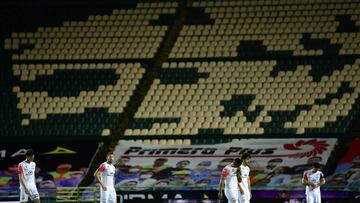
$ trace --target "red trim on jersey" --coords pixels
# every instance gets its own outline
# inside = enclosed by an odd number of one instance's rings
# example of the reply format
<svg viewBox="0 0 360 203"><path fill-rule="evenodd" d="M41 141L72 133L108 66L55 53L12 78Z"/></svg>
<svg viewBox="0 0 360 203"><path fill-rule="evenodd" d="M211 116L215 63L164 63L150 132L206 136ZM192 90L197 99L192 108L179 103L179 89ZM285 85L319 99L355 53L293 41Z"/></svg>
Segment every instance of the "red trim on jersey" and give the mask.
<svg viewBox="0 0 360 203"><path fill-rule="evenodd" d="M104 163L102 163L99 167L99 171L102 172L106 169L106 167Z"/></svg>
<svg viewBox="0 0 360 203"><path fill-rule="evenodd" d="M308 181L308 175L305 171L304 173L303 178L305 181Z"/></svg>
<svg viewBox="0 0 360 203"><path fill-rule="evenodd" d="M17 170L18 174L23 174L23 169L21 165L19 165Z"/></svg>
<svg viewBox="0 0 360 203"><path fill-rule="evenodd" d="M224 168L222 171L221 176L226 177L228 176L230 172L228 168Z"/></svg>

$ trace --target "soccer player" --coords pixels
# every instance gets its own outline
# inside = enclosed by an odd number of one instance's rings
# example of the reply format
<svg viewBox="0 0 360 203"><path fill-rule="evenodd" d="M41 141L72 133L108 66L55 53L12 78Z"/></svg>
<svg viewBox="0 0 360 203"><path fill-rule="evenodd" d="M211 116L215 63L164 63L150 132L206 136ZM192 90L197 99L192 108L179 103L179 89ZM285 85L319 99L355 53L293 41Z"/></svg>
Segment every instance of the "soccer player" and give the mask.
<svg viewBox="0 0 360 203"><path fill-rule="evenodd" d="M221 176L218 195L219 199L222 199L222 195L223 195L222 191L224 188L225 192L225 195L228 200L228 203L239 203L239 178L240 180L239 171L240 173L239 168L241 164L241 160L239 158L235 158L233 162L224 167L222 171Z"/></svg>
<svg viewBox="0 0 360 203"><path fill-rule="evenodd" d="M32 149L28 149L30 150L27 150L25 155L26 159L20 163L19 163L18 167L18 171L20 184L20 202L23 203L28 202L28 198L30 197L30 199L36 203L40 203L40 197L36 187L35 176L35 172L36 164L33 162L34 158L34 152Z"/></svg>
<svg viewBox="0 0 360 203"><path fill-rule="evenodd" d="M326 182L323 174L320 170L321 166L319 163L314 163L311 169L304 172L302 180L302 184L306 186L306 202L309 203L321 203L320 185L321 187Z"/></svg>
<svg viewBox="0 0 360 203"><path fill-rule="evenodd" d="M106 162L102 163L97 170L96 170L94 175L96 179L100 184L100 203L116 203L116 194L114 186L115 180L114 176L115 174L115 168L113 164L112 163L114 159L114 157L113 153L108 153L107 155Z"/></svg>
<svg viewBox="0 0 360 203"><path fill-rule="evenodd" d="M241 158L242 163L240 166L240 175L241 179L239 180L239 184L240 192L239 197L240 203L249 203L251 198L251 191L250 172L249 164L250 164L251 157L249 153L244 153Z"/></svg>

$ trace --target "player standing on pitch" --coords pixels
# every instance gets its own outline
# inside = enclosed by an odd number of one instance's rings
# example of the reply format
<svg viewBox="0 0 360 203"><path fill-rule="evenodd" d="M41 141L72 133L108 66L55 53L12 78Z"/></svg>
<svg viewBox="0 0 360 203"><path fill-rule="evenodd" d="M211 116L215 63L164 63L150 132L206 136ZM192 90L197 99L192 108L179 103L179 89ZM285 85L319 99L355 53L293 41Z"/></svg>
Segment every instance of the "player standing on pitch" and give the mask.
<svg viewBox="0 0 360 203"><path fill-rule="evenodd" d="M240 180L239 171L240 173L239 168L241 164L241 159L237 158L230 164L229 164L223 168L221 175L219 190L218 195L219 199L222 199L222 194L223 196L222 190L225 189L225 195L228 200L228 203L239 203L239 178Z"/></svg>
<svg viewBox="0 0 360 203"><path fill-rule="evenodd" d="M309 203L321 203L321 199L320 186L324 185L326 181L323 174L320 170L321 166L319 163L314 163L311 169L304 172L302 180L302 184L306 186L306 202Z"/></svg>
<svg viewBox="0 0 360 203"><path fill-rule="evenodd" d="M20 185L20 202L23 203L28 202L28 198L30 197L30 199L36 203L40 203L40 197L36 187L35 176L35 172L36 164L33 162L34 158L34 152L32 149L28 149L30 150L27 150L25 155L27 159L18 164L18 170Z"/></svg>
<svg viewBox="0 0 360 203"><path fill-rule="evenodd" d="M249 166L251 158L251 157L249 153L244 153L241 158L242 163L240 166L240 173L241 181L239 181L239 188L240 188L239 192L240 192L239 197L240 203L249 203L251 198L251 189L250 174L250 170Z"/></svg>
<svg viewBox="0 0 360 203"><path fill-rule="evenodd" d="M102 163L99 167L95 172L94 175L96 179L100 184L100 203L116 203L116 192L114 187L115 183L115 177L114 179L115 172L115 168L113 164L112 163L114 159L114 157L113 153L108 153L106 158L106 162Z"/></svg>

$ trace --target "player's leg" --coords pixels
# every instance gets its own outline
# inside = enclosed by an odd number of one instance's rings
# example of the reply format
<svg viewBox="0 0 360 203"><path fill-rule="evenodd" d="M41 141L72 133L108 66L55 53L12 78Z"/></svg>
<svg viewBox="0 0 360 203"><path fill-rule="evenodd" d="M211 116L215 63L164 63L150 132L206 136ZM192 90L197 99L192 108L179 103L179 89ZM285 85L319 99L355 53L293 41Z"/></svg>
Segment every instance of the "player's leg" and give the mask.
<svg viewBox="0 0 360 203"><path fill-rule="evenodd" d="M241 194L239 191L239 202L242 203L250 203L250 194L248 192L244 192L244 194Z"/></svg>
<svg viewBox="0 0 360 203"><path fill-rule="evenodd" d="M40 203L40 198L39 194L37 190L37 188L29 188L29 194L30 192L29 196L32 201L36 203Z"/></svg>
<svg viewBox="0 0 360 203"><path fill-rule="evenodd" d="M20 203L27 203L28 201L28 195L26 194L24 189L22 188L20 188Z"/></svg>
<svg viewBox="0 0 360 203"><path fill-rule="evenodd" d="M314 197L312 192L308 192L308 194L306 196L306 202L309 203L314 203Z"/></svg>
<svg viewBox="0 0 360 203"><path fill-rule="evenodd" d="M116 203L116 193L115 188L109 188L110 191L109 192L108 203Z"/></svg>
<svg viewBox="0 0 360 203"><path fill-rule="evenodd" d="M228 203L239 203L239 200L238 191L234 190L225 190L225 195L228 200Z"/></svg>
<svg viewBox="0 0 360 203"><path fill-rule="evenodd" d="M320 192L316 192L318 193L314 195L314 203L321 203L321 196Z"/></svg>
<svg viewBox="0 0 360 203"><path fill-rule="evenodd" d="M247 194L245 194L242 200L244 201L241 203L250 203L250 196Z"/></svg>
<svg viewBox="0 0 360 203"><path fill-rule="evenodd" d="M107 191L105 191L101 189L100 192L100 203L108 203L108 198L109 194L108 196L109 192Z"/></svg>

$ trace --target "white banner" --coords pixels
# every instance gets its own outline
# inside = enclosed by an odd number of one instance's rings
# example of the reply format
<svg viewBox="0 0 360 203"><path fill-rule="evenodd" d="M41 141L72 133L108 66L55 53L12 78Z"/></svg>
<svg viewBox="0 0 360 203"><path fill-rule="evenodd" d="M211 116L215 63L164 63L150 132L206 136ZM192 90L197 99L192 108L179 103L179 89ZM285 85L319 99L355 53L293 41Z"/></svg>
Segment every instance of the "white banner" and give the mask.
<svg viewBox="0 0 360 203"><path fill-rule="evenodd" d="M136 165L151 164L155 159L164 158L168 160L167 164L174 166L179 160L189 160L190 162L189 168L194 168L200 161L211 161L209 168L215 168L220 161L227 158L240 158L243 153L247 152L251 154L253 167L262 166L266 166L267 162L272 159L282 159L281 165L292 167L293 166L307 163L310 157L320 157L316 160L322 164L325 164L336 142L336 139L243 139L237 142L209 145L198 145L182 146L174 145L170 146L158 145L142 144L132 141L122 141L116 148L115 153L115 157L125 156L130 158L129 164Z"/></svg>
<svg viewBox="0 0 360 203"><path fill-rule="evenodd" d="M119 170L117 181L116 188L120 190L166 189L216 189L219 183L221 170L235 158L240 158L242 154L246 152L250 153L252 158L250 164L252 185L256 188L274 189L293 188L303 188L301 181L302 175L304 171L310 169L313 163L316 162L325 165L336 143L336 139L245 139L235 142L210 145L199 145L179 146L175 145L169 146L159 145L141 144L131 141L123 141L117 146L114 154Z"/></svg>

